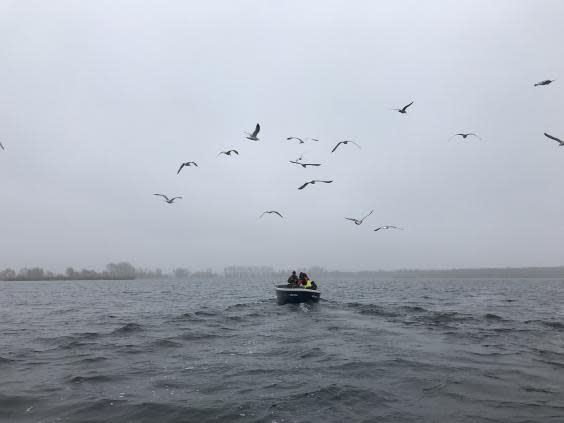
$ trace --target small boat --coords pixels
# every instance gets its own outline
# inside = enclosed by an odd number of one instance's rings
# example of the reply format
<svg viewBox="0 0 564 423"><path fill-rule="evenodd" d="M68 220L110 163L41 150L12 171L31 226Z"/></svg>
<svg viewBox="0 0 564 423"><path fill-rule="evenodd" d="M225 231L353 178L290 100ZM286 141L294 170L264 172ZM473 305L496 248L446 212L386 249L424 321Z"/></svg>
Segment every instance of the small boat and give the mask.
<svg viewBox="0 0 564 423"><path fill-rule="evenodd" d="M316 303L319 302L321 294L318 289L307 289L299 287L290 287L286 284L281 285L276 285L276 291L277 301L280 306L287 303L297 303L312 302Z"/></svg>

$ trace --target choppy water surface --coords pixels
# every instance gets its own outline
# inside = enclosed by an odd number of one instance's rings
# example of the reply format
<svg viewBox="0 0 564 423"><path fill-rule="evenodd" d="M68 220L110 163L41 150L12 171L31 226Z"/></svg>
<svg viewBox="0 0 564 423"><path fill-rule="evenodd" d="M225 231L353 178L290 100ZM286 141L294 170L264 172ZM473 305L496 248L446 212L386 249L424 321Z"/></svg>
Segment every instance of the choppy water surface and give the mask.
<svg viewBox="0 0 564 423"><path fill-rule="evenodd" d="M349 284L319 281L324 301L316 305L275 305L273 284L198 284L168 281L20 282L0 283L0 421L13 422L345 422L564 422L564 281L546 280L395 280Z"/></svg>

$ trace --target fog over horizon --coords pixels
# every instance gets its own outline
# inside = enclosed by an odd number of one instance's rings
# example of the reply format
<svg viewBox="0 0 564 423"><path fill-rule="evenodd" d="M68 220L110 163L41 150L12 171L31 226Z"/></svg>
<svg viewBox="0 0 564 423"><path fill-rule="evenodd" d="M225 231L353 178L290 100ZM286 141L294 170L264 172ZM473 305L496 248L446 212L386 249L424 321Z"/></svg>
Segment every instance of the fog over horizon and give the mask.
<svg viewBox="0 0 564 423"><path fill-rule="evenodd" d="M0 2L0 140L6 148L0 151L0 269L38 266L58 272L69 266L100 269L110 262L127 261L138 267L218 269L231 265L267 265L279 269L318 266L347 270L546 266L564 265L564 148L542 136L544 131L564 139L564 57L562 53L564 1L404 1L400 3L324 1L156 2L127 0L90 2L25 0ZM287 162L304 153L304 161L324 164L320 167L303 169ZM354 139L363 149L347 146L332 154L330 149L342 139ZM297 187L310 179L333 179L333 184L320 184L298 191ZM456 132L475 132L484 139L448 140ZM320 138L320 143L299 144L285 140L290 136ZM261 126L259 143L244 139L258 121ZM153 193L184 196L171 206ZM360 217L375 209L361 227L343 218ZM379 225L398 225L406 230L372 232ZM236 157L216 157L219 151L234 148L241 153ZM389 110L415 101L406 116ZM181 161L199 163L176 174ZM258 216L273 208L286 217ZM545 78L557 80L547 87L532 86Z"/></svg>

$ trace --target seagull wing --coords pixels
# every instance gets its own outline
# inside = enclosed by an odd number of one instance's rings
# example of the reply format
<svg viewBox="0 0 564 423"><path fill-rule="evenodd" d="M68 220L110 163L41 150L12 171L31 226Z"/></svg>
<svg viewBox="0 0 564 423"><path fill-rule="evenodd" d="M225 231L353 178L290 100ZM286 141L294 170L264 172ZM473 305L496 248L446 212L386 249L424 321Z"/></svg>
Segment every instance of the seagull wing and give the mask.
<svg viewBox="0 0 564 423"><path fill-rule="evenodd" d="M184 163L182 163L177 172L177 176L186 164Z"/></svg>
<svg viewBox="0 0 564 423"><path fill-rule="evenodd" d="M239 155L238 151L236 150L230 150L230 152L232 152L238 155Z"/></svg>
<svg viewBox="0 0 564 423"><path fill-rule="evenodd" d="M406 111L407 108L411 106L414 102L412 100L412 102L402 108L403 111Z"/></svg>
<svg viewBox="0 0 564 423"><path fill-rule="evenodd" d="M374 229L374 231L378 231L382 229L382 227L377 227L379 228Z"/></svg>
<svg viewBox="0 0 564 423"><path fill-rule="evenodd" d="M305 183L301 186L297 189L300 190L301 190L311 183L312 182L307 182Z"/></svg>
<svg viewBox="0 0 564 423"><path fill-rule="evenodd" d="M361 146L357 143L354 141L348 141L351 143L355 145L360 149L361 149Z"/></svg>
<svg viewBox="0 0 564 423"><path fill-rule="evenodd" d="M362 218L362 222L363 221L373 213L373 210L371 210L367 215Z"/></svg>
<svg viewBox="0 0 564 423"><path fill-rule="evenodd" d="M344 219L349 220L355 222L358 220L354 218L346 218Z"/></svg>
<svg viewBox="0 0 564 423"><path fill-rule="evenodd" d="M316 182L331 183L334 181L332 180L316 180Z"/></svg>
<svg viewBox="0 0 564 423"><path fill-rule="evenodd" d="M473 136L481 140L482 140L482 138L476 134L474 133L468 133L467 136Z"/></svg>
<svg viewBox="0 0 564 423"><path fill-rule="evenodd" d="M257 123L254 131L251 136L254 137L256 137L258 134L260 130L260 125Z"/></svg>
<svg viewBox="0 0 564 423"><path fill-rule="evenodd" d="M1 142L0 143L0 148L3 150L5 150L5 148Z"/></svg>
<svg viewBox="0 0 564 423"><path fill-rule="evenodd" d="M304 143L303 139L302 139L298 137L288 137L287 140L297 140L301 143Z"/></svg>
<svg viewBox="0 0 564 423"><path fill-rule="evenodd" d="M170 201L168 197L166 195L162 194L153 194L156 196L160 196L164 198L165 200Z"/></svg>
<svg viewBox="0 0 564 423"><path fill-rule="evenodd" d="M174 197L170 200L171 202L177 199L182 199L182 197L180 196L176 196L178 197Z"/></svg>
<svg viewBox="0 0 564 423"><path fill-rule="evenodd" d="M310 140L317 142L319 142L319 139L313 138L307 138Z"/></svg>
<svg viewBox="0 0 564 423"><path fill-rule="evenodd" d="M558 138L551 135L547 133L544 133L544 135L550 139L551 139L560 143L564 142Z"/></svg>
<svg viewBox="0 0 564 423"><path fill-rule="evenodd" d="M301 165L305 168L307 166L321 166L321 164L310 163L306 163Z"/></svg>
<svg viewBox="0 0 564 423"><path fill-rule="evenodd" d="M283 218L282 214L281 214L277 211L272 211L273 214L276 214L282 218Z"/></svg>
<svg viewBox="0 0 564 423"><path fill-rule="evenodd" d="M331 152L333 152L331 153L335 152L338 147L342 144L343 144L342 140L341 142L338 142L332 150Z"/></svg>

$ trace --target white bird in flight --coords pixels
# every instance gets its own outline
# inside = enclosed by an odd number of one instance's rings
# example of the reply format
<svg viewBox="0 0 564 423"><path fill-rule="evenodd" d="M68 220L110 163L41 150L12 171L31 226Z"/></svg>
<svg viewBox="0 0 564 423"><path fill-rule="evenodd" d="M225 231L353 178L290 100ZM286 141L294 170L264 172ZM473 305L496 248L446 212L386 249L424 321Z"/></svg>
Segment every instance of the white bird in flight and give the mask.
<svg viewBox="0 0 564 423"><path fill-rule="evenodd" d="M361 219L351 218L346 218L344 219L352 221L357 225L361 225L367 217L371 215L373 212L373 210L371 210L368 214Z"/></svg>
<svg viewBox="0 0 564 423"><path fill-rule="evenodd" d="M178 169L177 174L178 175L182 169L186 166L187 167L189 167L193 165L197 167L198 167L197 163L192 161L188 161L190 162L185 162L181 164L180 168Z"/></svg>
<svg viewBox="0 0 564 423"><path fill-rule="evenodd" d="M474 133L458 133L454 135L448 140L451 140L456 137L459 136L463 138L461 139L465 139L469 137L469 136L473 136L481 140L483 139L476 134Z"/></svg>
<svg viewBox="0 0 564 423"><path fill-rule="evenodd" d="M373 230L375 231L391 229L403 230L403 228L401 228L394 226L388 225L384 225L386 226L381 226Z"/></svg>
<svg viewBox="0 0 564 423"><path fill-rule="evenodd" d="M548 138L553 140L559 143L559 146L564 146L564 141L547 133L544 133L544 135Z"/></svg>
<svg viewBox="0 0 564 423"><path fill-rule="evenodd" d="M239 155L238 151L233 149L226 151L221 151L217 156L221 155L222 154L229 156L231 156L232 153L236 153L234 154Z"/></svg>
<svg viewBox="0 0 564 423"><path fill-rule="evenodd" d="M403 107L404 108L398 109L391 109L400 113L405 114L407 113L407 108L411 106L414 102L412 100L412 102Z"/></svg>
<svg viewBox="0 0 564 423"><path fill-rule="evenodd" d="M280 218L284 218L281 213L277 212L279 211L272 210L269 210L265 211L258 217L261 218L266 214L275 214L279 216Z"/></svg>
<svg viewBox="0 0 564 423"><path fill-rule="evenodd" d="M182 199L182 197L180 196L174 197L169 199L168 196L167 196L163 194L155 194L153 195L163 197L166 202L170 204L173 204L176 199Z"/></svg>
<svg viewBox="0 0 564 423"><path fill-rule="evenodd" d="M293 163L302 166L304 168L306 168L308 166L315 166L313 167L321 166L321 164L315 163L302 163L296 160L297 161L290 161L288 162Z"/></svg>
<svg viewBox="0 0 564 423"><path fill-rule="evenodd" d="M253 133L246 132L248 136L246 138L250 140L257 141L261 140L257 137L257 136L260 130L260 126L257 122L255 129Z"/></svg>
<svg viewBox="0 0 564 423"><path fill-rule="evenodd" d="M346 145L349 143L351 143L355 145L360 149L361 148L360 145L353 141L347 140L343 141L341 141L337 143L333 149L332 148L331 153L335 152L337 149L341 144Z"/></svg>
<svg viewBox="0 0 564 423"><path fill-rule="evenodd" d="M309 140L317 142L319 141L319 139L311 138L307 137L309 138L291 137L289 137L285 139L289 141L292 140L296 140L300 143L298 144L303 144L306 142L303 140Z"/></svg>
<svg viewBox="0 0 564 423"><path fill-rule="evenodd" d="M314 180L307 182L302 185L303 186L298 187L298 190L301 190L307 186L307 185L312 184L312 185L318 182L325 183L331 183L334 181L330 180Z"/></svg>
<svg viewBox="0 0 564 423"><path fill-rule="evenodd" d="M539 82L538 82L533 85L535 86L545 86L550 84L556 80L544 80Z"/></svg>

